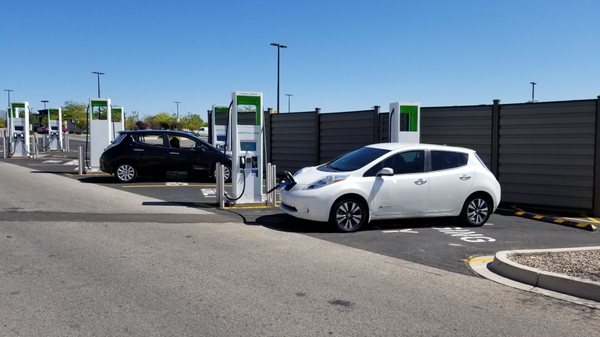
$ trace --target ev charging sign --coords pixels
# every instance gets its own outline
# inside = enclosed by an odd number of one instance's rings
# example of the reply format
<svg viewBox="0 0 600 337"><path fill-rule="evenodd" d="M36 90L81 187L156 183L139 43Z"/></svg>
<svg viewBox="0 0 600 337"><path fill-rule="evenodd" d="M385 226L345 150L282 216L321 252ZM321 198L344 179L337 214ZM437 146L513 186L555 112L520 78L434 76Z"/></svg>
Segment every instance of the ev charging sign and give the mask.
<svg viewBox="0 0 600 337"><path fill-rule="evenodd" d="M29 102L12 102L10 112L10 136L10 148L12 152L11 157L21 157L30 156L29 151L30 147L29 118L30 111L29 110Z"/></svg>
<svg viewBox="0 0 600 337"><path fill-rule="evenodd" d="M231 120L232 171L232 189L234 197L237 198L239 203L260 203L264 201L264 196L262 192L263 172L263 138L264 130L262 93L250 92L232 92L232 99Z"/></svg>
<svg viewBox="0 0 600 337"><path fill-rule="evenodd" d="M89 126L90 148L90 169L93 171L99 171L100 166L99 159L104 150L111 142L112 133L111 116L111 100L107 98L90 98L89 113Z"/></svg>
<svg viewBox="0 0 600 337"><path fill-rule="evenodd" d="M116 140L116 136L119 131L124 131L125 124L124 115L124 108L121 106L112 106L111 109L111 118L112 126L111 124L112 131L110 141L111 139L111 143L115 138Z"/></svg>
<svg viewBox="0 0 600 337"><path fill-rule="evenodd" d="M49 150L61 150L63 146L63 141L62 118L62 113L61 108L52 108L47 110L48 116L48 130Z"/></svg>
<svg viewBox="0 0 600 337"><path fill-rule="evenodd" d="M222 151L230 151L231 147L231 135L227 133L229 107L225 106L221 106L213 105L212 109L211 120L210 122L212 127L212 139L211 139L213 146ZM228 144L228 150L223 148Z"/></svg>
<svg viewBox="0 0 600 337"><path fill-rule="evenodd" d="M390 114L390 123L389 121L390 129L390 142L415 143L420 143L420 103L405 103L395 102L389 104Z"/></svg>

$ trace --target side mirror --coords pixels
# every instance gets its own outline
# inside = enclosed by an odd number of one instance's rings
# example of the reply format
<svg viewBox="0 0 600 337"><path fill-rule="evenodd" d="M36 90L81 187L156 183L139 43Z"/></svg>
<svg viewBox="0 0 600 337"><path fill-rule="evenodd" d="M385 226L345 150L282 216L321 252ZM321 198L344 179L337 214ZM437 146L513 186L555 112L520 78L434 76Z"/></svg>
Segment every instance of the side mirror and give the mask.
<svg viewBox="0 0 600 337"><path fill-rule="evenodd" d="M377 176L392 176L394 175L394 171L393 169L388 167L383 167L377 174Z"/></svg>

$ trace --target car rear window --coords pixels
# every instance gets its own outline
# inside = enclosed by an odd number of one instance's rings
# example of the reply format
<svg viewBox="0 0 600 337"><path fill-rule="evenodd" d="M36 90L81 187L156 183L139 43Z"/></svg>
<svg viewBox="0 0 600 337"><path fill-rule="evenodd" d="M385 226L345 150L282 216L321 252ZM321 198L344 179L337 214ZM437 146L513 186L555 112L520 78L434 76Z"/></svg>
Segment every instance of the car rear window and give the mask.
<svg viewBox="0 0 600 337"><path fill-rule="evenodd" d="M468 161L468 153L449 151L431 151L431 167L432 171L442 170L460 167L466 165Z"/></svg>
<svg viewBox="0 0 600 337"><path fill-rule="evenodd" d="M164 146L163 135L161 134L151 134L137 133L135 134L131 134L132 139L137 143L154 146Z"/></svg>

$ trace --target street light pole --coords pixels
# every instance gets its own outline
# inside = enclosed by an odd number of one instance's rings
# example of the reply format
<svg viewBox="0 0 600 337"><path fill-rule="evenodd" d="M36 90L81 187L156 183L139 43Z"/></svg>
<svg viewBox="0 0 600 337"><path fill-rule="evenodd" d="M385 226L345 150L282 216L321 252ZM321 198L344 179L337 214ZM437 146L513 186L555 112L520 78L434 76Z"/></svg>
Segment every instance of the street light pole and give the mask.
<svg viewBox="0 0 600 337"><path fill-rule="evenodd" d="M5 116L6 120L5 118L6 127L10 129L9 120L9 111L11 107L11 102L10 93L14 91L15 90L9 89L4 89L4 91L6 91L8 95L8 105Z"/></svg>
<svg viewBox="0 0 600 337"><path fill-rule="evenodd" d="M532 86L532 91L531 102L534 103L535 101L535 85L538 83L534 82L530 82L530 83Z"/></svg>
<svg viewBox="0 0 600 337"><path fill-rule="evenodd" d="M290 93L286 94L285 94L288 98L288 113L290 113L290 97L294 95L292 94L288 94Z"/></svg>
<svg viewBox="0 0 600 337"><path fill-rule="evenodd" d="M280 100L280 49L283 48L287 48L287 46L279 43L272 43L269 45L277 47L277 113L280 113L279 107L281 106L279 104Z"/></svg>
<svg viewBox="0 0 600 337"><path fill-rule="evenodd" d="M46 113L47 119L48 131L48 135L50 135L50 133L51 127L49 121L50 123L50 115L46 108L46 104L50 101L46 100L41 100L41 101L44 105L44 112ZM42 118L38 116L38 121L40 124L40 128L41 126L41 124Z"/></svg>
<svg viewBox="0 0 600 337"><path fill-rule="evenodd" d="M180 101L176 101L173 103L176 103L177 109L176 108L177 112L176 127L177 130L179 130L179 103L181 103Z"/></svg>
<svg viewBox="0 0 600 337"><path fill-rule="evenodd" d="M100 98L101 97L100 92L100 75L105 75L105 73L101 72L99 72L95 71L91 73L98 75L97 76L97 86L98 98Z"/></svg>

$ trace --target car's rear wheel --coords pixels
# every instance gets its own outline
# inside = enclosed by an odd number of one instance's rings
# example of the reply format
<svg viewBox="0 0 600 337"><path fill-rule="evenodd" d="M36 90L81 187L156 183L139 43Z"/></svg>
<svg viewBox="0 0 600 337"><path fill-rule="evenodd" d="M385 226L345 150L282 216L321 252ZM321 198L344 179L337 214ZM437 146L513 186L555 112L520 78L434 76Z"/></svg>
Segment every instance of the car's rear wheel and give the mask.
<svg viewBox="0 0 600 337"><path fill-rule="evenodd" d="M123 162L123 163L118 164L115 170L115 176L117 180L123 183L127 183L132 181L136 178L138 174L137 170L133 164L127 162Z"/></svg>
<svg viewBox="0 0 600 337"><path fill-rule="evenodd" d="M340 231L347 232L352 232L356 231L360 228L367 222L368 214L368 210L364 203L356 198L350 197L344 198L337 201L332 208L330 215L329 223L337 227Z"/></svg>
<svg viewBox="0 0 600 337"><path fill-rule="evenodd" d="M468 198L465 202L460 217L461 224L462 223L469 226L473 226L477 227L482 226L486 223L491 215L493 208L491 201L488 196L480 195L473 195Z"/></svg>
<svg viewBox="0 0 600 337"><path fill-rule="evenodd" d="M232 177L231 168L227 165L223 165L224 167L224 181L227 182L231 182ZM215 168L212 172L212 176L216 181L216 165Z"/></svg>

